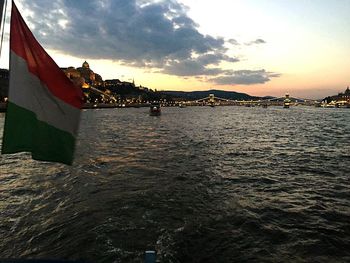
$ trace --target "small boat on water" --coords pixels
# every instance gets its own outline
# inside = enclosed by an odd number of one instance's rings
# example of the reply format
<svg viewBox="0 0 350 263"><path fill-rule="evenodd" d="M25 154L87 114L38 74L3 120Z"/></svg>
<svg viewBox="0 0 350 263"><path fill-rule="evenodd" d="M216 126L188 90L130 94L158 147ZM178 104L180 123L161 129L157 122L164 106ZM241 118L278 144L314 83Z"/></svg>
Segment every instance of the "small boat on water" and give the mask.
<svg viewBox="0 0 350 263"><path fill-rule="evenodd" d="M285 98L283 102L283 108L290 108L291 101L289 97L289 96L288 92L285 96Z"/></svg>
<svg viewBox="0 0 350 263"><path fill-rule="evenodd" d="M150 108L150 115L153 116L157 116L161 115L161 110L160 103L159 103L153 102L155 103L151 103Z"/></svg>
<svg viewBox="0 0 350 263"><path fill-rule="evenodd" d="M186 106L186 104L182 102L180 103L179 104L180 109L181 108L185 108Z"/></svg>

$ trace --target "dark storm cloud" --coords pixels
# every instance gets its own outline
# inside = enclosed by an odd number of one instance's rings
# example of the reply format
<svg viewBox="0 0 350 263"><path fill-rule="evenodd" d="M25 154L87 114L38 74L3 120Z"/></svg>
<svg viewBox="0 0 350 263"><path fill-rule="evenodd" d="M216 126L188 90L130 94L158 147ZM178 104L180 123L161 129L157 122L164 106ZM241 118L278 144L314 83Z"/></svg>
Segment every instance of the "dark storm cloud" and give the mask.
<svg viewBox="0 0 350 263"><path fill-rule="evenodd" d="M281 75L277 73L267 72L263 69L261 70L245 70L231 71L227 71L226 70L225 75L213 78L210 80L213 82L220 85L243 85L262 84L267 82L271 80L269 79L273 77L278 77Z"/></svg>

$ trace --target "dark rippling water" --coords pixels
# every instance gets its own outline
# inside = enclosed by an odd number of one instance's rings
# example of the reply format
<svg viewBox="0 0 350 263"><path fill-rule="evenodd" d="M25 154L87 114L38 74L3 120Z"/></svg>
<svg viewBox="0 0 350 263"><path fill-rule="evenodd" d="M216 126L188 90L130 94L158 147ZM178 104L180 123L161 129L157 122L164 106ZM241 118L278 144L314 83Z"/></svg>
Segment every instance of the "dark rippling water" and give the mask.
<svg viewBox="0 0 350 263"><path fill-rule="evenodd" d="M27 153L0 157L0 258L82 259L91 262L142 262L145 250L156 249L158 262L350 262L350 111L346 109L318 109L310 107L278 108L210 107L189 107L184 109L176 108L164 108L161 117L148 117L147 108L133 109L113 109L84 111L77 148L75 165L71 167L29 160ZM0 131L2 135L4 115L0 115Z"/></svg>

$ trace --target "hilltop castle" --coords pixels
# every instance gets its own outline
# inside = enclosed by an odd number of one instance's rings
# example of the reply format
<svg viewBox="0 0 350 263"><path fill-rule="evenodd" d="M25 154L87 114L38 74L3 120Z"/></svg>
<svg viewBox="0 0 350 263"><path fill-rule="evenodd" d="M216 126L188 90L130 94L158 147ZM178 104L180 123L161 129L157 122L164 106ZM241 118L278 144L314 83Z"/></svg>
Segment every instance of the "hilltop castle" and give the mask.
<svg viewBox="0 0 350 263"><path fill-rule="evenodd" d="M102 78L99 74L95 73L91 70L89 65L87 61L83 62L82 67L75 68L73 67L69 67L63 70L67 76L69 78L73 80L79 79L82 84L82 88L88 88L91 86L97 87L99 86L103 86L104 83Z"/></svg>
<svg viewBox="0 0 350 263"><path fill-rule="evenodd" d="M344 101L348 101L346 102L350 103L350 91L349 86L348 86L344 93L339 93L338 95L340 98L340 100Z"/></svg>
<svg viewBox="0 0 350 263"><path fill-rule="evenodd" d="M91 70L88 62L84 61L81 67L75 68L74 67L62 68L62 69L68 78L71 79L74 84L82 88L86 102L99 101L115 101L122 95L127 96L128 93L131 96L138 94L141 89L146 91L149 89L142 87L135 87L135 81L131 82L121 81L118 79L112 79L103 81L102 77L98 74Z"/></svg>
<svg viewBox="0 0 350 263"><path fill-rule="evenodd" d="M340 102L344 102L345 103L350 104L350 91L349 86L348 86L344 93L338 93L338 95L330 96L325 98L324 100L328 102L328 103L332 101Z"/></svg>

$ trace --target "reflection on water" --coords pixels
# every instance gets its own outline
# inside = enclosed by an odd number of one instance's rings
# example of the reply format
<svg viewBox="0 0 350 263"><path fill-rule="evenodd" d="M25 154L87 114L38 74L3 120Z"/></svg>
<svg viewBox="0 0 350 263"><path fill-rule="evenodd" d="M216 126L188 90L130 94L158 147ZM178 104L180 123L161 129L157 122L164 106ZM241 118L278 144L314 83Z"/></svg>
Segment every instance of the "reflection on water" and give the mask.
<svg viewBox="0 0 350 263"><path fill-rule="evenodd" d="M145 250L155 249L161 262L350 262L350 195L349 176L350 154L350 112L346 109L317 109L309 107L280 108L208 107L188 107L184 109L176 108L164 108L160 117L148 116L148 108L94 110L84 111L74 167L33 161L25 153L0 157L0 258L9 257L83 259L92 262L139 262ZM0 127L2 135L3 115L0 115Z"/></svg>

